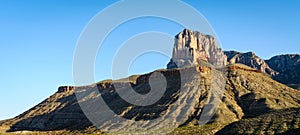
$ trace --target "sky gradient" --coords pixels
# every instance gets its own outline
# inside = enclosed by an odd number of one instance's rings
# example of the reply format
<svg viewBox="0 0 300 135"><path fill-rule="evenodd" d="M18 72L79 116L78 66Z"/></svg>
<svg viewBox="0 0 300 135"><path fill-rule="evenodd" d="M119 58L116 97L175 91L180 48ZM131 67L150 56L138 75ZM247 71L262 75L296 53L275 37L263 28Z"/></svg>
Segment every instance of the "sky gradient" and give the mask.
<svg viewBox="0 0 300 135"><path fill-rule="evenodd" d="M11 118L29 109L45 99L57 91L57 87L63 85L73 85L72 70L73 56L79 36L92 17L109 5L115 2L111 0L86 0L88 1L74 0L70 1L66 0L45 0L41 1L37 0L2 0L0 3L0 55L1 61L0 80L1 84L0 107L0 120L4 119ZM300 53L300 24L300 2L297 0L226 0L185 0L184 2L194 7L207 18L222 43L222 50L235 50L245 52L252 51L262 58L267 59L274 55L292 53ZM166 32L174 36L182 30L182 27L174 25L167 21L153 18L147 18L126 23L115 32L123 32L123 35L131 35L146 30L157 30ZM134 62L130 70L130 74L139 73L145 73L160 68L165 68L169 58L156 54L145 54ZM96 81L100 80L110 78L110 68L103 63L110 61L103 61L100 59L110 54L99 54L95 66ZM120 45L116 42L106 48L112 50ZM116 41L121 41L129 37L127 36L122 36ZM115 40L113 36L110 40ZM171 48L174 43L170 43Z"/></svg>

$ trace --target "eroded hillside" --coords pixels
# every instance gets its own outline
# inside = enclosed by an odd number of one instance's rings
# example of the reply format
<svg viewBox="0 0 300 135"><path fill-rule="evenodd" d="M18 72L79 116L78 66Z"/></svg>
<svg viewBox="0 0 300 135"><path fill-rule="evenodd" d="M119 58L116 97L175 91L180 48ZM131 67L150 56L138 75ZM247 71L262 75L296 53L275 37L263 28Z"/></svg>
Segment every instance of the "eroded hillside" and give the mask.
<svg viewBox="0 0 300 135"><path fill-rule="evenodd" d="M184 69L161 70L155 71L160 73L166 77L167 83L167 89L163 96L159 101L152 105L145 107L129 104L123 101L117 94L112 81L104 81L91 86L81 87L79 93L85 91L84 97L76 98L74 87L62 87L55 94L36 106L13 119L8 120L1 122L1 128L10 131L20 131L24 130L35 131L42 131L65 130L69 131L78 130L84 131L94 126L84 114L79 104L96 102L99 96L105 98L109 107L119 116L135 122L151 120L167 116L171 117L166 120L164 124L169 123L176 127L181 127L200 125L199 120L204 112L204 106L208 103L212 104L217 101L212 100L214 96L211 93L212 77L218 80L222 72L214 69L209 66L198 66ZM278 110L300 107L300 92L275 81L266 74L262 72L240 64L234 64L226 67L224 87L223 96L222 96L216 113L209 123L216 126L209 130L209 134L215 133L227 125L231 123L245 119L255 118L272 112ZM130 84L136 92L143 93L147 93L150 89L149 78L153 73L148 74L134 77L132 77L127 84L124 80L115 82L123 85ZM138 125L125 121L113 121L99 126L105 130L114 128L115 131L120 130L123 126L134 128ZM294 126L289 126L287 130L291 130L298 126L299 128L299 123L294 123ZM94 109L96 114L98 110L95 106L89 106ZM152 125L159 124L155 121L147 124ZM288 117L284 112L281 117ZM185 130L179 131L175 130L177 134ZM180 82L183 77L185 83ZM158 86L160 81L154 82ZM95 87L97 87L97 91L93 91ZM206 127L202 125L196 128ZM181 74L184 70L185 76ZM100 118L98 119L106 120L106 118ZM197 129L194 133L199 133Z"/></svg>

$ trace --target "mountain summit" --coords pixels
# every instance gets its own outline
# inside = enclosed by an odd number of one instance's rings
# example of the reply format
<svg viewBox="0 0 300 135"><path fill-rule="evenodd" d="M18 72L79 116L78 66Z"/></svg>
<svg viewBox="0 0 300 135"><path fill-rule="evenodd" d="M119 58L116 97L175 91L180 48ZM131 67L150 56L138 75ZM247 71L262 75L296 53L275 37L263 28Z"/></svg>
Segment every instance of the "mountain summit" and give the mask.
<svg viewBox="0 0 300 135"><path fill-rule="evenodd" d="M225 66L227 63L227 58L219 47L218 47L216 39L213 36L209 35L203 34L197 31L192 31L188 29L185 29L177 35L176 34L175 39L173 51L172 58L168 64L167 67L169 69L176 68L180 68L195 65L197 65L200 59L208 62L215 66Z"/></svg>

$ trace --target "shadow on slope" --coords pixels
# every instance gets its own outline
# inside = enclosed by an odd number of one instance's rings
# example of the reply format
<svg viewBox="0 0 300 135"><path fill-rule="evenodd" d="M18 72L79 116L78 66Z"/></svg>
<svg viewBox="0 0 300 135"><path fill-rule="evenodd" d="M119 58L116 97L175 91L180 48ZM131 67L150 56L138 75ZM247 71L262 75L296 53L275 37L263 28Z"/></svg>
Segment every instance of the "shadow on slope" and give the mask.
<svg viewBox="0 0 300 135"><path fill-rule="evenodd" d="M147 106L138 106L130 104L121 98L116 91L114 84L126 85L124 82L117 82L113 84L111 81L101 82L94 86L85 86L74 91L59 91L41 103L13 119L14 123L7 132L24 131L22 130L31 131L46 131L67 130L71 131L76 130L84 130L93 126L82 110L81 105L88 105L88 107L93 108L93 114L104 113L105 110L97 109L96 104L98 97L101 96L106 103L107 106L116 114L124 118L135 121L156 119L162 115L168 110L170 105L176 101L178 97L181 84L180 81L180 75L179 70L170 70L166 71L159 71L166 77L167 83L166 90L161 99L154 104ZM136 78L136 84L132 83L125 83L132 86L136 93L147 94L150 90L149 78L151 74L150 72L149 74L143 75ZM84 95L82 99L78 98L75 93L81 92L83 90ZM100 118L104 120L107 118Z"/></svg>
<svg viewBox="0 0 300 135"><path fill-rule="evenodd" d="M268 113L255 117L251 118L243 119L237 122L231 123L233 124L228 125L216 133L217 135L228 134L299 134L300 120L300 108L289 108L291 109L274 110Z"/></svg>
<svg viewBox="0 0 300 135"><path fill-rule="evenodd" d="M57 99L55 102L59 102L60 106L52 112L50 108L45 107L45 104L41 106L42 107L37 109L38 111L42 111L42 114L38 115L33 114L33 116L30 116L23 118L19 121L12 125L8 132L20 131L24 130L31 131L43 131L64 130L83 130L88 127L92 126L92 124L86 117L82 111L79 105L76 101L76 97L74 93L65 97ZM55 103L51 103L49 104L53 104Z"/></svg>

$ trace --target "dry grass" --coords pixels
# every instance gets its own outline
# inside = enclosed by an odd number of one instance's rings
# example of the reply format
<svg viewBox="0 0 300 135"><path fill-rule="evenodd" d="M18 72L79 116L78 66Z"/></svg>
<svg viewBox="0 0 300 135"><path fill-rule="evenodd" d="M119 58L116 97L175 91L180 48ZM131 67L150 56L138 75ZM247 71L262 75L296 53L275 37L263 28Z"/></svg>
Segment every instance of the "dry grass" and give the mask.
<svg viewBox="0 0 300 135"><path fill-rule="evenodd" d="M216 133L218 131L227 125L229 123L214 123L210 124L207 124L199 126L191 126L193 125L185 126L175 129L172 133L169 134L172 135L212 135Z"/></svg>
<svg viewBox="0 0 300 135"><path fill-rule="evenodd" d="M286 109L273 111L269 113L258 116L253 118L243 119L237 122L231 124L227 126L218 132L218 134L280 134L293 133L293 132L298 130L299 132L300 124L300 109L298 108L289 108L291 109Z"/></svg>

